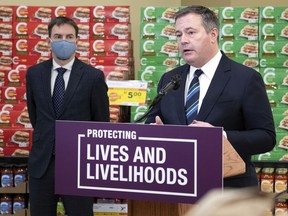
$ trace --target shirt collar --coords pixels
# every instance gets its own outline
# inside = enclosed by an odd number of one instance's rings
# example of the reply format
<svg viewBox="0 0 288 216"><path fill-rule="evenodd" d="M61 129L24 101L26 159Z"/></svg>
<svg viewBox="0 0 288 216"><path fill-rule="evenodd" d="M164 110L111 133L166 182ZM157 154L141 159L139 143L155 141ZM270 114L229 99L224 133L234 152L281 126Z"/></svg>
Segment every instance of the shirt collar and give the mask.
<svg viewBox="0 0 288 216"><path fill-rule="evenodd" d="M64 66L60 66L53 58L53 65L52 70L56 70L57 68L62 67L68 70L69 71L73 70L72 69L73 64L75 60L75 58L72 59L72 60L65 65Z"/></svg>
<svg viewBox="0 0 288 216"><path fill-rule="evenodd" d="M190 76L194 76L194 74L195 70L200 69L202 70L204 75L206 76L211 80L213 77L218 66L222 56L222 54L220 50L218 50L217 54L208 62L201 68L196 68L192 66L190 66Z"/></svg>

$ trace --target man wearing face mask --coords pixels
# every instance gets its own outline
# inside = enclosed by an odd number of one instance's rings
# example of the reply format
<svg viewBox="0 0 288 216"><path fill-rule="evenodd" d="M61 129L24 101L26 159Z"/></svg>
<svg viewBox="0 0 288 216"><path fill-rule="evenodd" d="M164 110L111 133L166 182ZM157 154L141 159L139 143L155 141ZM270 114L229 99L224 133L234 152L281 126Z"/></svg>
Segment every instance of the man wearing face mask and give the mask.
<svg viewBox="0 0 288 216"><path fill-rule="evenodd" d="M33 142L28 162L29 184L30 216L56 216L57 202L60 196L63 202L66 212L70 216L93 216L93 198L76 196L60 195L54 194L55 178L55 120L94 121L109 122L109 103L107 93L108 88L105 81L103 72L84 63L74 56L77 45L78 37L78 28L75 22L71 19L64 17L57 17L51 21L48 27L49 37L47 39L52 51L52 58L29 68L26 76L27 86L27 102L30 120L34 129L33 134Z"/></svg>

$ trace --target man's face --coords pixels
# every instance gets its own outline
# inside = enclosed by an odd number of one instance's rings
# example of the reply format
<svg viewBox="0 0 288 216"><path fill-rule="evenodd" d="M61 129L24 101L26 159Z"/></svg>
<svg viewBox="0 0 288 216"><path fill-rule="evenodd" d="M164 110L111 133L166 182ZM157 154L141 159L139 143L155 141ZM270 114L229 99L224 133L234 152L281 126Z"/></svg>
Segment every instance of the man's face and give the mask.
<svg viewBox="0 0 288 216"><path fill-rule="evenodd" d="M70 42L76 42L77 38L75 34L75 30L72 25L66 24L62 24L64 25L56 26L58 25L53 26L52 30L51 31L51 35L50 39L53 41L66 40Z"/></svg>
<svg viewBox="0 0 288 216"><path fill-rule="evenodd" d="M196 14L188 14L184 16L177 19L176 24L176 34L178 42L179 50L183 58L188 64L198 68L200 68L210 60L215 55L215 51L218 46L217 39L218 33L216 29L208 33L205 30L202 23L202 19L200 15Z"/></svg>
<svg viewBox="0 0 288 216"><path fill-rule="evenodd" d="M52 51L52 55L53 57L58 63L59 64L64 61L69 61L75 57L75 52L67 55L70 55L66 57L63 59L62 58L64 57L59 58L59 52L61 53L60 56L63 56L63 51L65 54L65 56L68 54L66 53L70 51L70 48L68 48L68 51L65 51L65 47L64 45L63 50L52 50L52 42L55 42L64 40L70 42L77 43L78 39L76 36L76 33L74 27L69 24L64 24L59 26L55 25L51 30L51 34L50 38L47 38L47 40L49 44ZM58 54L54 53L57 52Z"/></svg>

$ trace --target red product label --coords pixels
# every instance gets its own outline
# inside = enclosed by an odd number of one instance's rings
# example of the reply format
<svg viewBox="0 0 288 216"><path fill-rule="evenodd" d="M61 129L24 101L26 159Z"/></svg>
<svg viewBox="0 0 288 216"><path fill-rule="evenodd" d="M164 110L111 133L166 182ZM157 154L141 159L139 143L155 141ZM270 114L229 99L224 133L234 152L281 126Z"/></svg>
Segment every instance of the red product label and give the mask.
<svg viewBox="0 0 288 216"><path fill-rule="evenodd" d="M128 23L112 23L102 22L98 22L96 23L91 23L90 26L90 38L93 39L131 39L131 35L130 24Z"/></svg>
<svg viewBox="0 0 288 216"><path fill-rule="evenodd" d="M132 52L131 45L131 41L127 40L102 40L98 39L100 40L91 40L90 43L90 55L93 56L131 56Z"/></svg>
<svg viewBox="0 0 288 216"><path fill-rule="evenodd" d="M130 7L128 6L97 6L91 8L91 21L94 22L130 22Z"/></svg>
<svg viewBox="0 0 288 216"><path fill-rule="evenodd" d="M50 47L47 41L46 40L20 39L16 39L18 40L14 40L14 44L13 49L14 56L19 56L23 55L30 56L28 55L34 56L31 58L35 58L37 55L39 59L40 56L49 57L50 57L51 54Z"/></svg>
<svg viewBox="0 0 288 216"><path fill-rule="evenodd" d="M5 84L8 86L25 86L26 84L26 79L27 65L17 65L16 67L8 72L6 77L5 78Z"/></svg>
<svg viewBox="0 0 288 216"><path fill-rule="evenodd" d="M52 13L52 8L50 7L45 7L31 6L27 6L24 5L20 6L15 6L14 9L13 14L14 18L14 22L33 22L44 23L48 23L51 21Z"/></svg>
<svg viewBox="0 0 288 216"><path fill-rule="evenodd" d="M13 25L13 39L23 39L21 38L30 39L46 39L48 36L48 24L46 23L20 22L14 22Z"/></svg>
<svg viewBox="0 0 288 216"><path fill-rule="evenodd" d="M18 103L25 102L27 101L26 94L26 88L24 87L5 86L4 86L2 87L1 88L1 102L4 103Z"/></svg>
<svg viewBox="0 0 288 216"><path fill-rule="evenodd" d="M6 129L0 129L0 155L3 156L28 156L32 145L32 129L8 128L4 128Z"/></svg>
<svg viewBox="0 0 288 216"><path fill-rule="evenodd" d="M105 76L106 80L116 80L120 81L122 80L126 80L128 79L128 75L130 67L128 66L114 66L112 65L108 66L100 65L96 65L95 68L96 68L103 71Z"/></svg>
<svg viewBox="0 0 288 216"><path fill-rule="evenodd" d="M33 52L35 53L26 54L22 55L20 51L17 55L13 56L13 68L15 68L19 65L21 65L25 64L28 70L29 66L30 66L50 59L50 55L48 56L40 56L39 53ZM21 54L20 56L19 53Z"/></svg>
<svg viewBox="0 0 288 216"><path fill-rule="evenodd" d="M111 65L126 66L131 65L133 63L133 59L132 57L128 57L124 56L123 57L119 56L93 56L91 57L90 58L90 65L94 66L99 65Z"/></svg>
<svg viewBox="0 0 288 216"><path fill-rule="evenodd" d="M12 104L5 103L7 104L0 103L0 111L7 111L16 110L23 111L27 111L27 107L26 103Z"/></svg>
<svg viewBox="0 0 288 216"><path fill-rule="evenodd" d="M65 16L71 18L76 22L81 23L89 23L90 21L90 7L84 6L85 7L69 6L59 6L57 7L53 7L53 16L56 17L61 16Z"/></svg>

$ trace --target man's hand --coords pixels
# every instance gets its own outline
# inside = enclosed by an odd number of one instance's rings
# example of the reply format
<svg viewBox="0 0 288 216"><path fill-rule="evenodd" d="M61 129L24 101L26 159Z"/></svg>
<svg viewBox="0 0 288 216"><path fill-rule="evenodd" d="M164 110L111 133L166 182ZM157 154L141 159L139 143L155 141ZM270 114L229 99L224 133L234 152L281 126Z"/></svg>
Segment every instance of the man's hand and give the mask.
<svg viewBox="0 0 288 216"><path fill-rule="evenodd" d="M159 125L163 125L163 123L160 117L158 116L156 116L155 119L155 123L151 123L149 124Z"/></svg>
<svg viewBox="0 0 288 216"><path fill-rule="evenodd" d="M209 123L201 121L193 120L193 122L188 126L202 127L215 127Z"/></svg>

